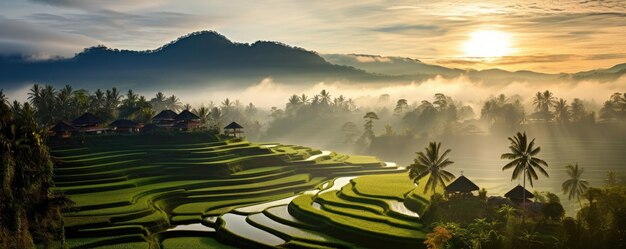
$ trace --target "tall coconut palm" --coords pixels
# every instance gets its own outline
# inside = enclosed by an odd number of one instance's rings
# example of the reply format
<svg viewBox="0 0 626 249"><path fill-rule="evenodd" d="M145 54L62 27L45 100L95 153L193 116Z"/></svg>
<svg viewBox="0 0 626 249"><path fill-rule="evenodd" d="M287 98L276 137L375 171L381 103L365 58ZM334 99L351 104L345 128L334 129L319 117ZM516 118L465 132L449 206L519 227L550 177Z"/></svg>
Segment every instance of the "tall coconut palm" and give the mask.
<svg viewBox="0 0 626 249"><path fill-rule="evenodd" d="M586 114L585 108L583 103L580 99L576 98L575 97L570 105L571 117L571 118L573 122L578 122L582 120Z"/></svg>
<svg viewBox="0 0 626 249"><path fill-rule="evenodd" d="M209 118L210 109L203 105L197 109L195 109L195 108L191 111L195 114L200 118L202 126L206 126Z"/></svg>
<svg viewBox="0 0 626 249"><path fill-rule="evenodd" d="M557 121L561 123L567 123L569 120L571 115L567 101L561 98L556 102L555 107L555 113Z"/></svg>
<svg viewBox="0 0 626 249"><path fill-rule="evenodd" d="M285 110L286 108L287 113L292 114L293 114L297 111L298 111L302 103L300 100L300 97L294 94L288 100L288 104L287 102Z"/></svg>
<svg viewBox="0 0 626 249"><path fill-rule="evenodd" d="M322 90L319 95L320 97L321 103L325 105L329 105L331 102L331 97L330 92L326 91L327 90Z"/></svg>
<svg viewBox="0 0 626 249"><path fill-rule="evenodd" d="M568 199L571 200L575 198L577 199L582 209L582 203L580 200L580 196L589 188L589 184L586 180L580 179L584 171L584 168L579 168L578 164L574 165L570 164L566 166L567 170L567 174L568 174L570 178L563 182L562 186L563 192L568 194Z"/></svg>
<svg viewBox="0 0 626 249"><path fill-rule="evenodd" d="M546 121L551 118L551 113L550 108L555 106L557 102L552 92L551 92L547 90L542 93L543 92L538 92L536 93L534 98L533 99L533 105L535 105L535 109L543 115Z"/></svg>
<svg viewBox="0 0 626 249"><path fill-rule="evenodd" d="M502 168L503 171L514 167L511 180L518 179L521 173L523 176L523 186L525 190L526 179L528 179L532 187L533 185L533 179L537 180L538 178L536 171L541 172L544 176L549 177L548 174L542 166L548 167L548 164L543 160L536 157L542 149L538 145L535 149L535 139L532 139L529 144L526 134L518 132L515 137L508 137L508 139L511 143L509 147L511 151L510 153L505 153L501 155L501 159L512 160ZM525 191L523 191L523 205L525 205Z"/></svg>
<svg viewBox="0 0 626 249"><path fill-rule="evenodd" d="M161 92L158 92L155 96L155 97L150 100L150 104L152 105L152 109L156 112L160 112L166 109L166 101L167 97Z"/></svg>
<svg viewBox="0 0 626 249"><path fill-rule="evenodd" d="M310 100L308 96L304 94L303 93L300 97L300 102L304 104L305 105L309 104Z"/></svg>
<svg viewBox="0 0 626 249"><path fill-rule="evenodd" d="M428 175L429 176L424 189L424 194L429 188L434 194L438 185L445 186L445 183L450 181L456 177L453 174L445 170L444 168L454 163L454 162L445 157L452 151L448 148L443 154L439 155L441 143L431 142L425 148L425 152L416 152L417 158L414 159L414 163L408 166L409 172L409 176L414 182L417 185L420 179Z"/></svg>
<svg viewBox="0 0 626 249"><path fill-rule="evenodd" d="M182 103L180 102L179 98L174 95L172 95L166 99L166 108L172 110L176 112L180 111L182 107Z"/></svg>

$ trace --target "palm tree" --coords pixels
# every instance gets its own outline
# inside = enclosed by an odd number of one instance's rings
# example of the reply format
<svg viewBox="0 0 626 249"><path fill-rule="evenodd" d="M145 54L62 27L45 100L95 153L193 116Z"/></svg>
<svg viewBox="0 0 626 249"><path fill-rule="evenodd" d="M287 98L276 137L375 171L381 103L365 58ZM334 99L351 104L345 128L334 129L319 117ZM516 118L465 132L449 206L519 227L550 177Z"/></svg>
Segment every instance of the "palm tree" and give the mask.
<svg viewBox="0 0 626 249"><path fill-rule="evenodd" d="M582 209L582 204L580 200L580 196L589 188L589 184L586 180L582 180L581 177L584 171L584 168L579 168L578 164L572 165L570 164L566 166L567 170L567 174L568 174L570 178L564 182L563 181L562 188L564 193L568 193L568 199L570 200L576 197Z"/></svg>
<svg viewBox="0 0 626 249"><path fill-rule="evenodd" d="M99 118L104 118L106 120L111 120L115 118L116 116L116 111L121 101L122 96L121 96L119 91L115 88L110 89L112 90L106 90L104 112L106 117L101 117Z"/></svg>
<svg viewBox="0 0 626 249"><path fill-rule="evenodd" d="M286 108L287 113L292 114L293 114L298 110L301 105L302 102L300 100L299 96L298 96L294 94L288 100L288 104L287 102L285 110Z"/></svg>
<svg viewBox="0 0 626 249"><path fill-rule="evenodd" d="M52 85L45 85L40 91L41 102L37 108L37 112L39 116L41 122L48 125L54 123L56 116L56 102L57 104L56 94L57 92Z"/></svg>
<svg viewBox="0 0 626 249"><path fill-rule="evenodd" d="M163 93L162 92L158 92L155 96L155 97L150 100L150 102L155 112L160 112L166 109L166 99L167 99Z"/></svg>
<svg viewBox="0 0 626 249"><path fill-rule="evenodd" d="M90 96L88 91L83 89L80 89L73 92L72 97L71 110L71 114L72 118L76 118L77 117L88 110L90 105Z"/></svg>
<svg viewBox="0 0 626 249"><path fill-rule="evenodd" d="M166 108L172 110L176 112L180 111L182 107L182 103L180 102L179 98L174 95L172 95L166 99Z"/></svg>
<svg viewBox="0 0 626 249"><path fill-rule="evenodd" d="M303 93L300 97L300 102L304 104L305 105L307 105L310 101L309 97L304 94Z"/></svg>
<svg viewBox="0 0 626 249"><path fill-rule="evenodd" d="M533 99L533 105L535 105L535 107L536 111L542 113L542 114L547 122L550 118L551 112L550 113L550 108L555 106L557 102L555 97L554 97L552 92L551 92L547 90L542 93L543 92L538 92L536 93L534 98Z"/></svg>
<svg viewBox="0 0 626 249"><path fill-rule="evenodd" d="M417 158L414 159L414 163L408 166L409 170L409 176L414 182L417 185L420 179L430 174L424 189L424 193L429 189L435 194L436 187L440 184L445 187L445 183L455 178L453 174L445 170L444 168L454 163L454 162L445 157L452 151L448 148L443 154L439 155L441 143L431 142L425 148L425 152L416 152Z"/></svg>
<svg viewBox="0 0 626 249"><path fill-rule="evenodd" d="M202 126L204 126L206 125L209 118L210 109L206 107L203 105L197 109L193 109L193 113L200 117Z"/></svg>
<svg viewBox="0 0 626 249"><path fill-rule="evenodd" d="M325 105L329 105L331 101L331 97L330 92L326 91L327 90L322 90L319 95L320 97L321 103Z"/></svg>
<svg viewBox="0 0 626 249"><path fill-rule="evenodd" d="M532 139L529 144L526 134L518 132L515 137L508 137L508 139L511 143L509 147L511 151L510 153L505 153L501 155L501 159L507 159L512 160L502 168L503 171L514 167L511 180L519 178L521 172L523 176L523 186L524 190L527 177L532 187L533 185L533 179L537 180L538 176L536 170L542 173L545 177L550 177L542 166L548 167L548 164L543 160L536 157L541 150L540 146L535 148L534 139ZM523 206L525 206L525 191L523 191ZM523 222L523 215L522 220Z"/></svg>
<svg viewBox="0 0 626 249"><path fill-rule="evenodd" d="M575 97L570 105L571 114L571 118L573 122L577 122L581 121L584 117L586 113L583 102L579 99Z"/></svg>
<svg viewBox="0 0 626 249"><path fill-rule="evenodd" d="M571 115L570 112L568 104L567 106L567 101L561 98L555 105L555 112L557 121L561 123L567 123L569 120Z"/></svg>

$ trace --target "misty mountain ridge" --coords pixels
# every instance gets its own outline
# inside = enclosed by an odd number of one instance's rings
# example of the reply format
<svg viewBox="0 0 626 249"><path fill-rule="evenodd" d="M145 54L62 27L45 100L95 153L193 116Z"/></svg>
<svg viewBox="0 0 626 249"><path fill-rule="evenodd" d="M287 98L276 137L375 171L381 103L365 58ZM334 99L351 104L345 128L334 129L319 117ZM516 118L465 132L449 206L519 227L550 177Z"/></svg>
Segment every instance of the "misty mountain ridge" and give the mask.
<svg viewBox="0 0 626 249"><path fill-rule="evenodd" d="M362 69L368 72L386 75L410 77L415 74L440 75L449 78L457 77L465 75L472 80L483 81L490 84L505 83L513 81L564 80L574 80L572 81L587 80L611 81L617 79L626 73L626 63L617 65L607 69L598 69L570 74L566 73L554 74L536 72L528 70L510 71L495 68L482 70L450 68L437 65L428 64L416 59L400 57L358 54L323 54L322 57L334 64L350 66L356 68Z"/></svg>
<svg viewBox="0 0 626 249"><path fill-rule="evenodd" d="M253 85L270 76L277 82L289 84L310 84L323 81L330 82L340 81L351 83L400 83L419 82L439 75L449 78L466 75L473 80L481 80L489 84L507 83L514 81L527 81L568 79L613 79L626 73L626 64L618 65L610 69L589 71L571 75L538 73L530 71L511 72L499 69L479 70L463 70L428 64L415 59L407 58L352 54L346 55L337 54L321 55L315 52L277 42L260 41L250 44L233 42L224 36L214 31L199 31L179 38L157 49L141 51L110 49L104 46L99 46L88 48L70 58L56 58L45 60L33 60L23 56L0 56L0 86L5 89L35 82L46 84L60 85L69 84L86 89L105 88L113 86L142 90L165 89L182 89L191 87L212 86L243 87Z"/></svg>

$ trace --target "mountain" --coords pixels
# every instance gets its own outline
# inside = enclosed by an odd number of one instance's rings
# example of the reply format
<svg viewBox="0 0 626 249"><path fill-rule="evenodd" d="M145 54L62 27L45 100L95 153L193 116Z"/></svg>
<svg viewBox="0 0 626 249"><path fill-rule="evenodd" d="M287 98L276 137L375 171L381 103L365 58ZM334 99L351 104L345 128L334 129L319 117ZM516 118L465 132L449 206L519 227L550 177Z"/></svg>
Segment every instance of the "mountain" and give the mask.
<svg viewBox="0 0 626 249"><path fill-rule="evenodd" d="M326 60L331 63L339 65L344 65L362 69L368 72L387 75L408 75L423 74L432 75L453 76L457 76L465 72L464 70L447 68L441 66L426 64L416 59L400 57L387 57L376 55L354 54L322 54L321 56Z"/></svg>
<svg viewBox="0 0 626 249"><path fill-rule="evenodd" d="M576 80L590 80L611 81L616 80L623 76L626 72L626 63L622 63L624 64L619 64L607 69L598 69L589 71L581 72L569 75L566 75L566 77Z"/></svg>
<svg viewBox="0 0 626 249"><path fill-rule="evenodd" d="M38 83L58 86L70 84L78 88L94 89L114 86L126 89L143 90L166 89L194 89L194 87L244 87L256 84L265 78L270 77L280 83L308 85L322 81L329 82L339 81L357 84L398 83L419 82L439 75L448 78L466 76L475 81L481 81L487 84L504 84L516 81L544 82L558 80L574 81L588 79L610 80L615 79L626 73L626 64L621 64L609 69L603 69L573 74L546 74L529 71L520 71L512 72L498 69L478 70L465 70L427 64L415 59L408 58L355 54L321 54L276 42L260 41L250 44L233 42L222 35L212 31L202 31L189 34L154 50L139 51L121 50L100 46L88 48L70 58L57 58L45 60L33 60L23 56L0 56L0 88L8 89L20 87L26 84Z"/></svg>
<svg viewBox="0 0 626 249"><path fill-rule="evenodd" d="M488 84L508 83L515 81L548 81L558 79L560 75L539 73L530 71L517 71L513 72L499 69L473 70L466 70L427 64L415 59L400 57L388 57L376 55L354 54L325 54L321 57L334 64L343 65L365 70L365 71L379 74L396 76L403 78L410 78L417 75L439 75L449 78L458 77L464 75L475 81L482 81Z"/></svg>
<svg viewBox="0 0 626 249"><path fill-rule="evenodd" d="M4 87L21 83L36 82L58 85L71 84L77 87L93 88L114 86L123 87L131 87L138 90L159 87L166 89L173 87L188 87L225 84L231 85L252 85L267 77L271 77L276 81L296 84L301 83L342 80L355 81L375 81L390 78L371 74L351 67L331 64L314 52L274 42L259 41L252 44L236 43L217 33L208 31L203 31L187 35L155 50L141 51L118 50L100 46L89 48L71 58L58 58L40 61L35 61L16 56L4 57L0 58L0 86Z"/></svg>

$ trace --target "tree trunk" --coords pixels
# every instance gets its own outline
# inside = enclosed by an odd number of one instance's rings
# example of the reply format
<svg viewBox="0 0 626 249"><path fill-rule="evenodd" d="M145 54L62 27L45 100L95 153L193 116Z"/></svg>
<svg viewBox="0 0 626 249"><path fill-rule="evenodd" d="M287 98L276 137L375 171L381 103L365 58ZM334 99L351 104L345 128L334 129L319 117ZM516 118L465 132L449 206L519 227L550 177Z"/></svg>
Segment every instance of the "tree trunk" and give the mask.
<svg viewBox="0 0 626 249"><path fill-rule="evenodd" d="M525 200L526 200L525 195L526 190L525 188L526 172L526 168L524 168L524 170L523 175L524 173L523 180L523 192L522 209L522 224L526 223L525 222L525 211L526 213Z"/></svg>

